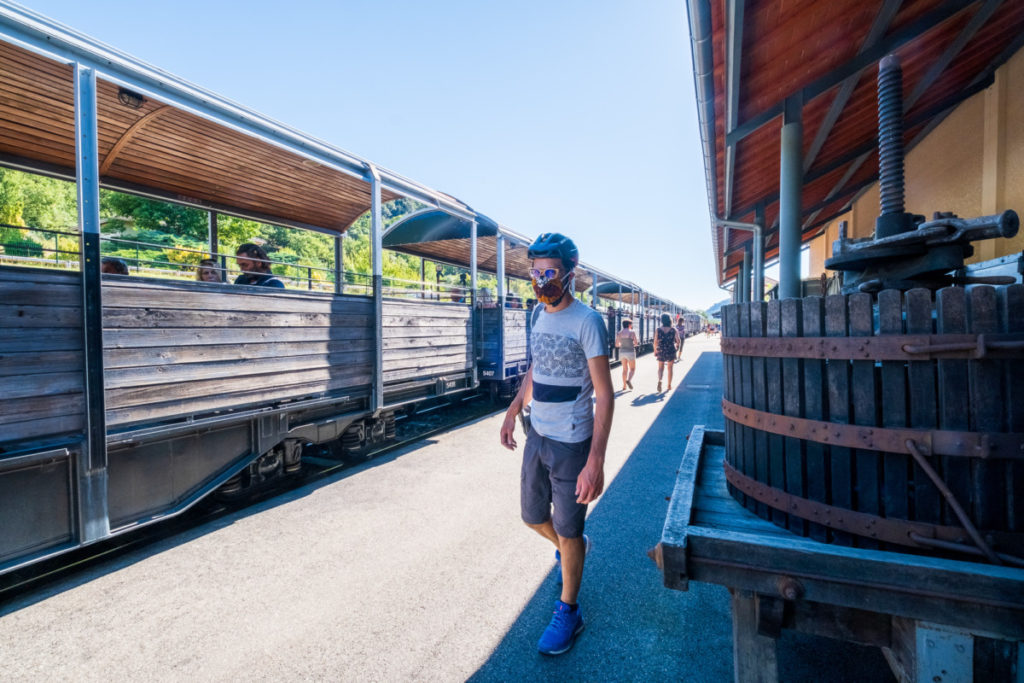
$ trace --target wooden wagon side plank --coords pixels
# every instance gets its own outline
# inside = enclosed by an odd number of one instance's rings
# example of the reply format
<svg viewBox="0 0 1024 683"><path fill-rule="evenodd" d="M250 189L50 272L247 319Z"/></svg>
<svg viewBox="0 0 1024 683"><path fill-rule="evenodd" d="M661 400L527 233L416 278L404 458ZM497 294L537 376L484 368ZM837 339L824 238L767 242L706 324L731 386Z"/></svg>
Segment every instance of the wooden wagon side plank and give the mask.
<svg viewBox="0 0 1024 683"><path fill-rule="evenodd" d="M964 360L938 360L939 428L949 430L965 431L969 429L969 395L968 362ZM966 293L963 288L947 287L936 292L936 324L938 333L964 333L968 331ZM962 458L943 457L940 461L941 468L939 472L956 498L972 517L969 505L971 471L969 462ZM958 525L959 521L948 505L943 504L944 523Z"/></svg>
<svg viewBox="0 0 1024 683"><path fill-rule="evenodd" d="M849 371L849 363L844 360L829 360L827 364L828 420L840 424L848 424L850 416ZM829 488L833 505L850 509L853 502L853 472L850 448L830 447L830 474ZM825 298L825 335L832 337L847 337L848 317L846 297L842 295L832 295ZM849 533L834 531L832 536L835 543L841 545L853 545L853 538Z"/></svg>
<svg viewBox="0 0 1024 683"><path fill-rule="evenodd" d="M909 519L909 460L905 454L885 453L883 459L882 508L887 518ZM906 365L899 361L883 361L881 369L881 418L883 426L889 428L902 428L907 426ZM879 334L884 335L898 335L903 333L903 294L897 290L883 290L878 297L879 319Z"/></svg>
<svg viewBox="0 0 1024 683"><path fill-rule="evenodd" d="M909 427L933 430L937 425L936 369L933 361L909 361L908 368ZM935 524L943 523L941 494L938 489L915 462L912 466L914 514L916 520ZM904 297L906 313L906 330L908 334L930 334L934 332L932 313L932 294L928 289L919 288L907 291Z"/></svg>
<svg viewBox="0 0 1024 683"><path fill-rule="evenodd" d="M979 359L968 361L970 424L971 431L1000 432L1005 430L1001 403L1004 399L1002 361L998 360ZM1006 461L996 460L991 462L981 459L974 459L971 463L971 496L973 503L971 514L976 525L985 530L1004 530L1006 526L1006 476L1010 473ZM978 286L971 289L969 296L969 331L979 334L1000 332L995 288L988 286Z"/></svg>
<svg viewBox="0 0 1024 683"><path fill-rule="evenodd" d="M809 499L823 503L828 503L826 456L826 447L818 442L808 441L805 446L806 495ZM804 418L819 420L824 419L825 380L824 361L807 358L804 362ZM802 302L802 336L823 337L824 325L824 310L822 297L805 297ZM810 537L820 541L827 541L828 529L823 525L811 523L808 530Z"/></svg>

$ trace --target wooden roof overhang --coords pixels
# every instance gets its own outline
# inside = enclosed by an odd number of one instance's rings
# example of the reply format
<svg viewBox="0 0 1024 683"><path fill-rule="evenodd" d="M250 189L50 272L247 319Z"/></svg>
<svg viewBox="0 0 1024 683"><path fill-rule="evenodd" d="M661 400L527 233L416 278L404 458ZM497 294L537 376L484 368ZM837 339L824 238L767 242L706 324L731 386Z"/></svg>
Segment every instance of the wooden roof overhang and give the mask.
<svg viewBox="0 0 1024 683"><path fill-rule="evenodd" d="M408 216L393 224L385 232L383 243L385 248L439 262L466 268L470 267L470 222L435 209L424 209ZM505 275L526 280L530 279L529 271L533 264L526 254L531 241L483 216L479 216L477 230L477 265L480 270L494 274L497 269L497 236L500 232L505 238ZM581 263L576 273L577 289L589 288L594 280L591 270L586 264Z"/></svg>
<svg viewBox="0 0 1024 683"><path fill-rule="evenodd" d="M877 64L884 55L896 53L902 60L905 119L904 142L909 151L958 104L992 84L995 70L1024 45L1024 3L1011 0L829 0L793 0L782 4L773 0L688 0L696 88L718 284L735 279L741 263L743 246L753 238L749 231L723 229L718 220L765 224L765 260L777 257L780 138L783 110L787 100L802 113L804 178L801 209L803 241L817 237L830 221L847 211L860 192L877 180Z"/></svg>
<svg viewBox="0 0 1024 683"><path fill-rule="evenodd" d="M132 58L21 7L0 3L0 164L73 180L75 176L75 111L73 81L75 64L95 69L97 76L98 160L102 186L178 202L271 223L342 233L371 206L370 177L375 169L381 179L381 201L407 196L459 215L473 216L472 209L447 195L432 190L265 117ZM126 93L142 95L141 102Z"/></svg>

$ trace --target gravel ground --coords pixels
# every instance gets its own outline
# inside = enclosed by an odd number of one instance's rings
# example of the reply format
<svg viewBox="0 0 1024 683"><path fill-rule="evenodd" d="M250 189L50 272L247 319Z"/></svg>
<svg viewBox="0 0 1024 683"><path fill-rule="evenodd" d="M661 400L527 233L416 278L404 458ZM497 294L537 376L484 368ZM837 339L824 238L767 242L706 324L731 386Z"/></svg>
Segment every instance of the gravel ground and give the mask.
<svg viewBox="0 0 1024 683"><path fill-rule="evenodd" d="M499 414L486 418L91 569L0 606L0 678L13 681L310 680L393 681L397 680L500 681L517 679L729 681L732 675L728 592L722 587L693 583L687 593L666 590L645 551L658 541L686 434L696 422L720 428L721 363L716 340L688 340L673 393L655 394L654 361L641 357L634 392L619 393L606 467L607 492L592 506L587 529L595 544L587 563L581 599L588 626L571 652L557 659L540 656L534 647L558 595L550 546L518 522L518 457L498 445ZM878 653L833 642L786 635L780 644L780 669L793 681L879 680L886 671Z"/></svg>

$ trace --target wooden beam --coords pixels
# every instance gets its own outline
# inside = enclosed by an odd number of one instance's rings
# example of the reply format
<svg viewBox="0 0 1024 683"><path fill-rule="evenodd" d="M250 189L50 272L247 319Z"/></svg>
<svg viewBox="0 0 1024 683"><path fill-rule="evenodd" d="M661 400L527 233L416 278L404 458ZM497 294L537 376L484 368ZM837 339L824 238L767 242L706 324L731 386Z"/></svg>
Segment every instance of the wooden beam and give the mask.
<svg viewBox="0 0 1024 683"><path fill-rule="evenodd" d="M828 137L834 125L843 111L856 86L860 79L860 74L846 78L842 83L804 159L804 174L808 172ZM903 0L887 0L878 14L858 54L862 53L876 45L883 36L902 5Z"/></svg>
<svg viewBox="0 0 1024 683"><path fill-rule="evenodd" d="M958 14L974 3L965 3L961 0L947 0L938 7L885 38L870 49L860 53L850 60L838 66L828 73L804 87L788 94L761 112L752 116L735 128L732 133L726 135L726 145L732 145L743 139L782 113L785 100L800 94L804 102L808 102L850 77L854 76L877 62L887 54L911 42L925 33Z"/></svg>
<svg viewBox="0 0 1024 683"><path fill-rule="evenodd" d="M101 176L106 174L122 149L139 133L148 125L174 110L168 105L163 105L144 115L129 127L121 136L106 155L99 168Z"/></svg>

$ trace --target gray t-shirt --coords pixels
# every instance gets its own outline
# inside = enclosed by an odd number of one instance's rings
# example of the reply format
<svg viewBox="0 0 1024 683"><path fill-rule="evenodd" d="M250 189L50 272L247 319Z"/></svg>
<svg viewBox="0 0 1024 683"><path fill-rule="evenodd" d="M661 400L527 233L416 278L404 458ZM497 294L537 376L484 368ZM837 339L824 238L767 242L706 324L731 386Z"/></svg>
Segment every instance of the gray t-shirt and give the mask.
<svg viewBox="0 0 1024 683"><path fill-rule="evenodd" d="M540 435L564 443L578 443L592 437L594 416L592 400L593 386L587 361L594 357L608 355L607 332L601 314L574 299L569 307L556 313L539 312L531 331L530 342L532 354L532 398L530 415L532 427Z"/></svg>

